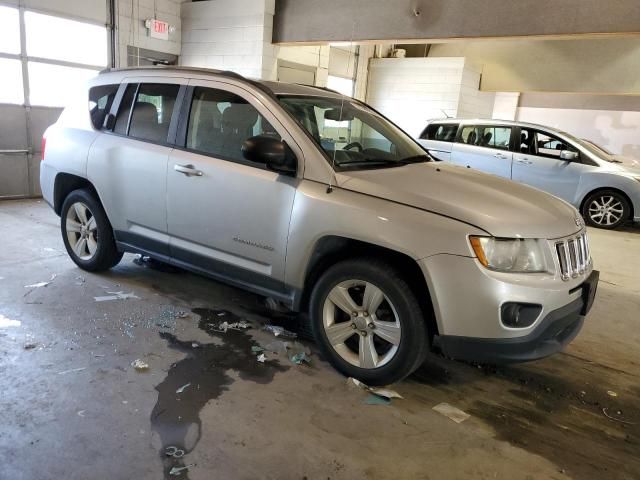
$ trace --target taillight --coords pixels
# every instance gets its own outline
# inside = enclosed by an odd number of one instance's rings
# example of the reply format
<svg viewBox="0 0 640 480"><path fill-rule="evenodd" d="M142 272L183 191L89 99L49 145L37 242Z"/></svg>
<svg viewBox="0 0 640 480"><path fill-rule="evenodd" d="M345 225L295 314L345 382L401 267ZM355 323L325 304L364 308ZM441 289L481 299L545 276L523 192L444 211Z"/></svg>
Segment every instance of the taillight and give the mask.
<svg viewBox="0 0 640 480"><path fill-rule="evenodd" d="M41 147L41 161L43 161L45 156L46 139L47 138L43 136L42 138Z"/></svg>

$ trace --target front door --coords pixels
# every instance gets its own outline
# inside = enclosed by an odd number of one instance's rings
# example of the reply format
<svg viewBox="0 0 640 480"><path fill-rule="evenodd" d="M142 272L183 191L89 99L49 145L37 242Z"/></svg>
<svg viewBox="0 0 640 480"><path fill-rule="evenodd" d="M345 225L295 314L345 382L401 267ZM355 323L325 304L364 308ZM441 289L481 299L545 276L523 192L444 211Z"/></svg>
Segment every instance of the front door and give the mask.
<svg viewBox="0 0 640 480"><path fill-rule="evenodd" d="M270 291L284 290L284 271L289 225L297 183L297 179L267 170L264 165L245 160L241 151L244 140L257 135L266 135L284 139L290 144L291 140L284 129L264 106L241 88L214 81L192 80L185 101L189 115L182 118L183 124L179 130L178 147L170 155L168 169L167 215L171 255L178 262L184 262L201 269L205 272Z"/></svg>
<svg viewBox="0 0 640 480"><path fill-rule="evenodd" d="M512 176L513 180L538 188L561 198L573 204L582 171L587 167L580 162L580 154L578 150L557 137L547 133L528 128L521 128L514 156ZM575 152L577 155L576 159L569 161L562 159L560 154L564 151Z"/></svg>
<svg viewBox="0 0 640 480"><path fill-rule="evenodd" d="M497 126L465 125L461 130L451 152L451 162L456 164L511 179L511 170L512 154L510 150L512 127L506 126Z"/></svg>

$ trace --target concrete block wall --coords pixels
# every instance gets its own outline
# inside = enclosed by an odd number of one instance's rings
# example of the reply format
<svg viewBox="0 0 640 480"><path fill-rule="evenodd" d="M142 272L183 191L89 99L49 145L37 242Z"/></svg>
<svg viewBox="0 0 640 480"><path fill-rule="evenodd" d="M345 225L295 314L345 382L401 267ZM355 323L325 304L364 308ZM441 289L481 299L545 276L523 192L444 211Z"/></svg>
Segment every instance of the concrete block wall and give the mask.
<svg viewBox="0 0 640 480"><path fill-rule="evenodd" d="M268 60L271 66L271 76L264 79L276 80L277 74L277 62L279 60L312 67L316 68L315 77L315 86L326 87L329 68L330 46L274 46L273 55Z"/></svg>
<svg viewBox="0 0 640 480"><path fill-rule="evenodd" d="M116 0L116 12L118 20L117 31L118 54L117 59L118 65L123 67L127 65L127 45L175 55L179 55L181 51L181 4L187 0ZM151 18L164 21L175 27L174 33L169 33L169 40L163 40L151 38L144 24L145 20Z"/></svg>
<svg viewBox="0 0 640 480"><path fill-rule="evenodd" d="M462 75L462 80L460 88L460 96L457 113L457 116L463 118L491 118L494 106L495 96L494 92L482 92L480 89L481 69L471 64L466 59Z"/></svg>
<svg viewBox="0 0 640 480"><path fill-rule="evenodd" d="M517 113L520 94L519 92L496 92L493 110L493 118L503 120L515 120Z"/></svg>
<svg viewBox="0 0 640 480"><path fill-rule="evenodd" d="M465 63L465 58L430 58L374 58L370 60L367 102L390 118L411 135L419 135L428 120L447 116L457 116Z"/></svg>
<svg viewBox="0 0 640 480"><path fill-rule="evenodd" d="M180 61L181 65L211 68L235 71L243 75L255 78L272 78L273 72L272 59L277 53L271 41L275 0L211 0L182 4L182 51Z"/></svg>

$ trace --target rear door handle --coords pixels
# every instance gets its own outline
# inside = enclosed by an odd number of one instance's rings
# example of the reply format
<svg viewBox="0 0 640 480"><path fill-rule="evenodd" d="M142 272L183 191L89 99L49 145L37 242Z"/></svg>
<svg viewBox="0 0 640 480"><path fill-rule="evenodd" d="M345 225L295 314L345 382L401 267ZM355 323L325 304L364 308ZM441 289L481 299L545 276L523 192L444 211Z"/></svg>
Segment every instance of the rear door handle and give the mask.
<svg viewBox="0 0 640 480"><path fill-rule="evenodd" d="M497 153L493 156L500 159L507 159L507 156L504 154L501 153Z"/></svg>
<svg viewBox="0 0 640 480"><path fill-rule="evenodd" d="M516 162L516 163L524 165L531 165L533 162L529 160L523 158L519 158L515 160Z"/></svg>
<svg viewBox="0 0 640 480"><path fill-rule="evenodd" d="M203 176L203 172L201 170L197 170L192 164L182 165L175 164L174 166L174 170L187 176Z"/></svg>

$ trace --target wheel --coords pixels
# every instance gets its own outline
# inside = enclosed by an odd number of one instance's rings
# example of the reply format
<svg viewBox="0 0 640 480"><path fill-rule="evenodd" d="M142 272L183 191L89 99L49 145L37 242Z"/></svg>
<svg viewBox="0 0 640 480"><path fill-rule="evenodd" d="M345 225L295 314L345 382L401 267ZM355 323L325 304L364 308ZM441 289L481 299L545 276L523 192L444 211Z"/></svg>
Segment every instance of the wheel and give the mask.
<svg viewBox="0 0 640 480"><path fill-rule="evenodd" d="M589 195L584 204L583 211L583 215L588 225L605 229L615 229L627 221L630 215L630 207L628 202L624 196L617 192L612 190L602 190Z"/></svg>
<svg viewBox="0 0 640 480"><path fill-rule="evenodd" d="M107 270L118 264L124 254L117 249L110 223L100 203L90 191L83 189L72 191L66 198L61 209L61 228L64 245L71 259L81 268L88 271L102 271Z"/></svg>
<svg viewBox="0 0 640 480"><path fill-rule="evenodd" d="M341 262L328 269L318 280L311 295L310 310L312 332L321 350L336 369L347 376L354 377L370 385L385 385L399 381L414 371L423 361L428 349L428 339L426 323L418 301L407 283L390 264L372 259L355 259Z"/></svg>

